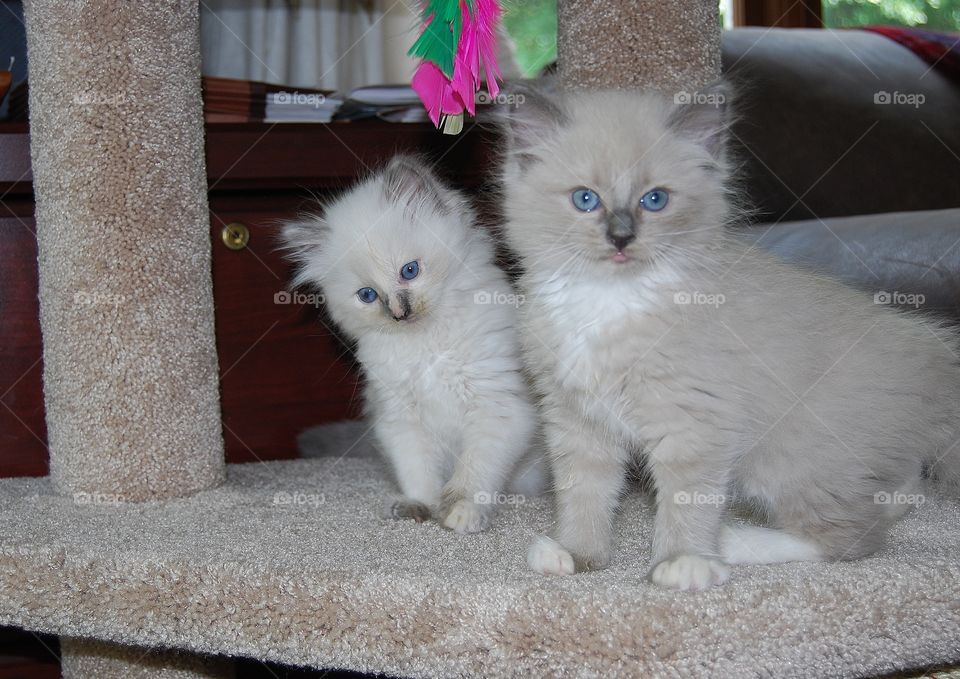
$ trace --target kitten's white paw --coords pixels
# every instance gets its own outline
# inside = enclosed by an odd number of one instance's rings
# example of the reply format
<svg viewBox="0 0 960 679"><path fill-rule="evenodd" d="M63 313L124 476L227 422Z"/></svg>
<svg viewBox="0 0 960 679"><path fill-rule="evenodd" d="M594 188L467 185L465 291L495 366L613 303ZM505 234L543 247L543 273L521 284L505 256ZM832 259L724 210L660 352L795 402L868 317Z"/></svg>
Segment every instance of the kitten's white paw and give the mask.
<svg viewBox="0 0 960 679"><path fill-rule="evenodd" d="M729 568L720 561L695 555L682 555L661 562L654 567L650 575L651 581L661 587L679 590L702 590L726 582L729 577Z"/></svg>
<svg viewBox="0 0 960 679"><path fill-rule="evenodd" d="M489 525L489 512L469 500L460 500L453 504L442 523L444 527L459 533L475 533L485 530Z"/></svg>
<svg viewBox="0 0 960 679"><path fill-rule="evenodd" d="M569 575L575 572L573 556L557 542L549 537L541 536L530 546L527 556L527 563L532 570L545 575Z"/></svg>

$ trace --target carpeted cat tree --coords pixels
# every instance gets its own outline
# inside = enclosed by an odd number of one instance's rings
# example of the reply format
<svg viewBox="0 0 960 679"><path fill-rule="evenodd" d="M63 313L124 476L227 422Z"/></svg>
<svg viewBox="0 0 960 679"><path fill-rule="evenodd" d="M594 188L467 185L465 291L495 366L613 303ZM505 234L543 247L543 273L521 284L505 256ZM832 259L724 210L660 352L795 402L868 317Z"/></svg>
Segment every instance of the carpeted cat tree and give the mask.
<svg viewBox="0 0 960 679"><path fill-rule="evenodd" d="M639 496L626 498L616 561L605 571L555 580L541 577L524 567L525 548L551 519L547 498L501 510L491 532L459 536L434 525L384 521L378 503L389 485L379 465L366 459L306 460L224 468L220 431L200 89L197 3L184 0L100 4L91 0L27 0L26 9L30 55L32 156L37 208L45 393L52 473L49 478L0 481L0 623L61 635L64 677L229 677L231 665L216 656L244 656L286 663L422 676L548 676L577 673L608 676L858 676L960 660L960 507L933 496L894 531L889 549L868 560L847 564L738 568L730 585L698 595L657 590L644 581L652 513ZM560 2L560 75L567 86L655 86L667 91L699 87L719 74L719 30L716 1L694 0L677 6L645 0L568 0Z"/></svg>

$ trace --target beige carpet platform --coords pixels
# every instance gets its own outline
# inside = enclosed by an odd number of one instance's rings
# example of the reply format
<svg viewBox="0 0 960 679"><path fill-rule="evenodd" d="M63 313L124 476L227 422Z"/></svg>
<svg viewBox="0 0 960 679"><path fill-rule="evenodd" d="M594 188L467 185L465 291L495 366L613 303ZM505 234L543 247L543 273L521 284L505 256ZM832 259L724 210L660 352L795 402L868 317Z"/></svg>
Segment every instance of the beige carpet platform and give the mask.
<svg viewBox="0 0 960 679"><path fill-rule="evenodd" d="M106 638L131 646L177 648L321 667L333 667L415 676L737 676L813 677L874 675L960 661L960 504L932 496L897 527L886 550L867 561L837 564L795 564L737 569L730 585L703 593L672 594L645 582L652 513L640 494L628 497L621 517L618 555L610 570L565 578L545 578L526 570L525 546L550 520L546 498L502 508L491 532L464 537L431 525L381 519L381 505L390 485L376 460L323 459L228 466L228 484L187 498L131 505L114 496L56 496L48 479L6 479L0 483L0 623L74 637Z"/></svg>

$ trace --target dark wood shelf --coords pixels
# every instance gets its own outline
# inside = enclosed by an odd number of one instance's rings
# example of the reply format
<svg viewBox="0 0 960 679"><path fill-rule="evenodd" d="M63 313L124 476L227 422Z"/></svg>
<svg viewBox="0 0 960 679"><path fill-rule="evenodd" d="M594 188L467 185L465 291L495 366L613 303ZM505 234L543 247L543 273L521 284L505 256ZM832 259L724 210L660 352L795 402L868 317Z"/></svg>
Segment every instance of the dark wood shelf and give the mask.
<svg viewBox="0 0 960 679"><path fill-rule="evenodd" d="M32 176L29 143L29 130L26 122L1 122L0 127L0 195L4 201L25 196L32 196Z"/></svg>
<svg viewBox="0 0 960 679"><path fill-rule="evenodd" d="M255 190L300 191L339 187L351 181L399 151L415 151L439 160L439 167L460 184L474 187L489 169L492 157L490 151L497 139L496 131L475 124L458 136L443 135L430 124L387 123L379 121L324 123L210 123L206 125L206 155L208 182L212 193ZM0 193L6 200L21 199L32 194L32 174L30 170L29 128L26 122L0 122Z"/></svg>

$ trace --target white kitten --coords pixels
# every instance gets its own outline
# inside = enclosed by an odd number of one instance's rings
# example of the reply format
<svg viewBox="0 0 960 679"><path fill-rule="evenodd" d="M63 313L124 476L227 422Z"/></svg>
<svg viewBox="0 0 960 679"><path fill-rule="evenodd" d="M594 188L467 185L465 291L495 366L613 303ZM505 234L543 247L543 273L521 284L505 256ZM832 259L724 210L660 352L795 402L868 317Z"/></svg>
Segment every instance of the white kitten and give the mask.
<svg viewBox="0 0 960 679"><path fill-rule="evenodd" d="M503 176L507 239L523 266L522 341L542 399L545 433L558 495L556 532L533 545L527 559L538 572L563 574L607 565L613 549L613 523L628 464L639 457L658 491L651 579L666 588L697 589L725 581L732 563L855 558L876 551L895 516L889 501L911 491L925 465L954 487L960 475L958 432L959 375L957 338L936 324L874 304L869 296L750 249L723 228L737 216L730 205L722 110L711 106L676 106L653 94L598 92L548 97L529 92L506 128L511 138ZM724 527L723 517L734 500L741 500L765 518L768 526Z"/></svg>
<svg viewBox="0 0 960 679"><path fill-rule="evenodd" d="M531 446L538 426L522 370L516 326L517 300L503 272L496 265L493 241L476 227L464 197L441 184L424 162L399 155L381 172L364 181L324 209L323 215L285 226L282 237L299 267L294 283L320 286L330 316L354 342L365 377L366 415L378 438L378 446L390 461L404 499L390 506L392 516L423 520L435 512L446 527L462 532L475 532L487 527L496 496L513 476L513 492L538 494L544 485L542 458Z"/></svg>

